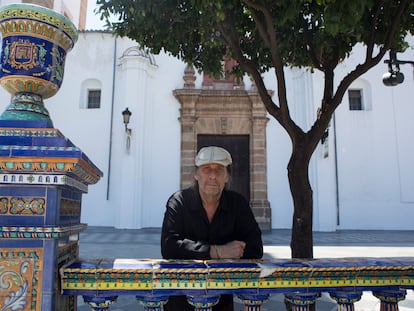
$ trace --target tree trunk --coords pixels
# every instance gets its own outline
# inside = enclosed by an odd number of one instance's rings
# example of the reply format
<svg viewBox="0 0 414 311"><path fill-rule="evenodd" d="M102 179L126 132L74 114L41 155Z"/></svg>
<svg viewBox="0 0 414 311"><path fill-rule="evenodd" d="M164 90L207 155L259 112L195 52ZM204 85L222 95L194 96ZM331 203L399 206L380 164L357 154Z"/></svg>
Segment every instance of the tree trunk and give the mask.
<svg viewBox="0 0 414 311"><path fill-rule="evenodd" d="M292 153L288 166L288 177L294 205L294 209L292 229L291 250L291 254L292 258L313 258L313 236L312 231L313 217L313 195L308 174L310 157L306 156L308 153L305 147L307 145L303 145L299 148L295 148Z"/></svg>

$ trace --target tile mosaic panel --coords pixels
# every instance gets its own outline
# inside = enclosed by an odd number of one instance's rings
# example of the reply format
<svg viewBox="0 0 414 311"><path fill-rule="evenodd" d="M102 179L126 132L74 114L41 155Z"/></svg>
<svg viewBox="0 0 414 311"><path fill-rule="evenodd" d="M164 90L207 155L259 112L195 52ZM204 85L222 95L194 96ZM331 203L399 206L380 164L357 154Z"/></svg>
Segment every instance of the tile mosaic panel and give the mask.
<svg viewBox="0 0 414 311"><path fill-rule="evenodd" d="M73 187L80 190L80 191L87 192L87 186L81 182L75 179L65 175L61 174L25 174L17 173L19 174L8 173L4 174L0 174L0 184L9 184L32 185L44 185L48 186L55 185L60 185Z"/></svg>
<svg viewBox="0 0 414 311"><path fill-rule="evenodd" d="M57 43L69 50L73 46L73 42L63 35L57 36L57 29L61 29L61 28L73 38L77 38L78 35L75 28L69 23L64 23L58 13L54 13L44 8L34 10L30 8L25 9L20 6L8 6L7 9L1 10L0 18L8 21L4 27L7 29L16 29L22 32L28 28L32 28L35 32L37 29L37 35L51 40L56 36ZM47 21L47 27L43 26L45 21ZM31 24L32 27L30 27L26 24ZM17 15L20 19L16 19Z"/></svg>
<svg viewBox="0 0 414 311"><path fill-rule="evenodd" d="M351 259L293 260L284 259L269 261L188 261L144 260L124 260L118 259L108 262L76 262L62 269L62 288L65 294L84 295L90 295L98 290L99 295L125 294L132 288L145 290L152 289L152 295L164 295L185 294L196 295L210 293L238 293L267 294L277 292L312 292L344 290L357 288L362 291L368 291L380 288L386 290L392 290L404 288L414 288L414 258L385 258L381 261L370 258L363 258ZM121 263L117 268L115 262Z"/></svg>
<svg viewBox="0 0 414 311"><path fill-rule="evenodd" d="M147 261L130 259L121 259L111 262L106 262L101 260L96 262L81 264L74 263L68 270L65 269L65 283L70 290L82 290L105 291L112 290L117 291L122 290L131 291L138 290L143 292L152 290L153 273L153 265L151 261Z"/></svg>
<svg viewBox="0 0 414 311"><path fill-rule="evenodd" d="M205 290L207 287L207 281L208 268L204 261L196 261L185 260L181 261L160 261L154 264L153 271L154 278L152 285L154 289L163 290L189 289L200 290Z"/></svg>
<svg viewBox="0 0 414 311"><path fill-rule="evenodd" d="M72 235L80 232L85 230L87 226L86 224L80 224L66 227L39 227L31 226L33 227L17 226L0 226L0 239L4 238L5 239L58 239Z"/></svg>
<svg viewBox="0 0 414 311"><path fill-rule="evenodd" d="M62 198L60 204L60 215L63 216L73 216L80 215L81 209L81 201L79 200L75 200Z"/></svg>
<svg viewBox="0 0 414 311"><path fill-rule="evenodd" d="M38 158L29 159L23 154L18 157L12 158L0 158L0 170L7 172L17 171L27 173L35 171L40 173L45 172L51 172L68 173L72 174L81 180L88 184L93 184L97 182L102 175L91 169L87 163L81 159L75 158L53 158L38 160Z"/></svg>
<svg viewBox="0 0 414 311"><path fill-rule="evenodd" d="M75 240L68 243L59 242L58 253L58 266L60 267L67 264L71 263L77 259L79 254L78 241L78 239Z"/></svg>
<svg viewBox="0 0 414 311"><path fill-rule="evenodd" d="M45 214L46 206L46 197L18 196L4 196L0 198L0 215L25 216L42 216Z"/></svg>
<svg viewBox="0 0 414 311"><path fill-rule="evenodd" d="M63 134L58 130L54 128L0 128L0 136L16 138L25 137L63 137Z"/></svg>
<svg viewBox="0 0 414 311"><path fill-rule="evenodd" d="M43 259L43 250L34 248L26 250L11 248L4 248L0 250L0 310L41 311L42 283Z"/></svg>

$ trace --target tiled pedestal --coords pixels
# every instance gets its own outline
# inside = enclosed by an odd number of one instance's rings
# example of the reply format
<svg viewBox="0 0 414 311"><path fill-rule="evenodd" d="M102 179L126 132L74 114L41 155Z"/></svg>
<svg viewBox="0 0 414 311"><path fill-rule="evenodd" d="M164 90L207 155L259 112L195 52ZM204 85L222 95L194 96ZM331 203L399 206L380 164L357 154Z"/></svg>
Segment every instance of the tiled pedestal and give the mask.
<svg viewBox="0 0 414 311"><path fill-rule="evenodd" d="M102 176L101 171L75 146L56 129L41 121L0 120L0 309L11 310L37 310L41 311L64 310L76 310L75 296L60 296L59 268L78 258L78 234L87 227L80 222L82 194L87 192L88 185L96 183Z"/></svg>

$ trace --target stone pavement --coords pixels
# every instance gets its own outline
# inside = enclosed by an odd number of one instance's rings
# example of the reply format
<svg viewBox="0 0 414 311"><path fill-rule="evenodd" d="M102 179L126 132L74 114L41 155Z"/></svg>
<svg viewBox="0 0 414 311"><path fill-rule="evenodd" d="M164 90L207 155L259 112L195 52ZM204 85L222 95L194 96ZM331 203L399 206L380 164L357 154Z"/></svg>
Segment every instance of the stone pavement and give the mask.
<svg viewBox="0 0 414 311"><path fill-rule="evenodd" d="M363 257L414 257L414 231L371 231L346 230L333 232L314 232L314 258ZM161 258L160 247L160 228L140 229L136 230L118 229L107 227L89 227L86 231L80 234L80 259L85 260L103 258L111 259L118 258ZM264 244L265 259L278 258L290 258L290 230L272 230L263 233L262 237ZM355 304L356 311L378 311L380 303L370 292L364 292L361 300ZM132 297L118 297L117 303L110 307L110 311L121 311L144 310ZM271 296L269 301L261 307L263 311L274 310L284 311L283 294ZM316 310L329 311L336 311L336 303L325 293L317 301ZM414 311L414 293L410 289L407 293L406 300L399 302L399 311ZM91 310L89 306L85 305L81 297L78 298L78 311ZM243 310L243 306L236 298L235 303L236 311Z"/></svg>

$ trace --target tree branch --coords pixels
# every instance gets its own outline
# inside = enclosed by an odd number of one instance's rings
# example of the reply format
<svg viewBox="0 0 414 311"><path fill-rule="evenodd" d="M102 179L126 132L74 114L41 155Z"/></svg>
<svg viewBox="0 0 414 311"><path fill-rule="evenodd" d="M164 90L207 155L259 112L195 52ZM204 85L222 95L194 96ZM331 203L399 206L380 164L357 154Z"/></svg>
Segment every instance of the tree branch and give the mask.
<svg viewBox="0 0 414 311"><path fill-rule="evenodd" d="M291 136L293 131L297 131L298 128L291 119L287 101L286 88L286 82L284 72L284 64L279 49L278 50L277 35L274 26L273 19L268 7L263 2L261 5L250 0L241 0L253 13L255 9L263 14L266 26L259 29L259 31L263 39L269 42L268 47L271 54L272 62L274 66L277 82L278 97L280 109L282 116L278 120L285 128ZM257 14L253 15L256 24L262 24Z"/></svg>
<svg viewBox="0 0 414 311"><path fill-rule="evenodd" d="M217 27L221 33L225 44L229 46L234 54L237 61L242 68L242 69L251 74L255 82L262 99L267 111L278 120L280 119L280 109L272 100L270 96L267 92L264 82L256 65L250 60L246 58L241 48L239 43L240 41L238 36L235 31L231 31L232 28L222 24L218 24Z"/></svg>
<svg viewBox="0 0 414 311"><path fill-rule="evenodd" d="M369 39L367 43L367 49L366 60L368 60L368 56L372 56L375 43L376 33L375 28L376 30L376 23L378 19L382 7L384 3L384 0L382 0L377 3L375 13L372 18L372 21L370 29L370 35Z"/></svg>

